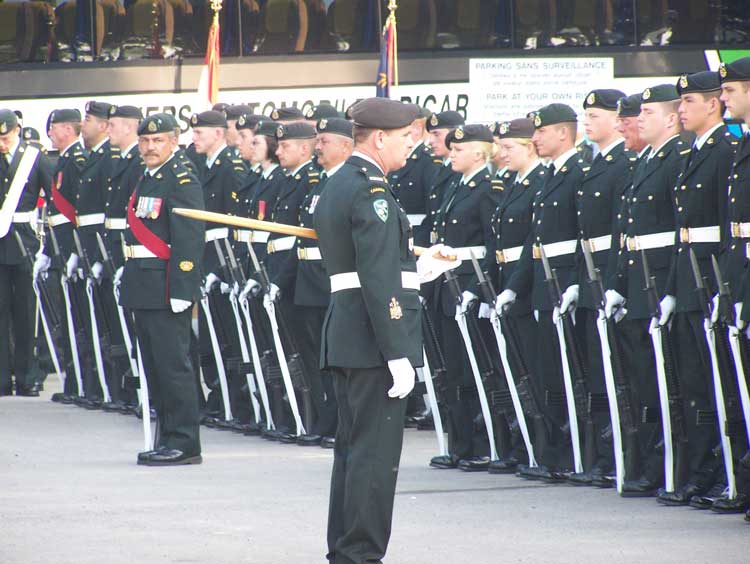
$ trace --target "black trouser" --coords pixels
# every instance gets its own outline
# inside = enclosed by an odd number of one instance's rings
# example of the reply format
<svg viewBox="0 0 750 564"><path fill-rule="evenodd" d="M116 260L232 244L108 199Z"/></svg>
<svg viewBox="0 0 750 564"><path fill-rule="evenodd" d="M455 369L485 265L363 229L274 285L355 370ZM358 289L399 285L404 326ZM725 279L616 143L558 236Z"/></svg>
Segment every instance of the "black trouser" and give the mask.
<svg viewBox="0 0 750 564"><path fill-rule="evenodd" d="M554 470L568 470L572 468L572 453L570 436L562 431L569 425L564 387L561 354L557 331L552 320L552 311L544 310L538 312L538 336L534 370L537 397L545 399L544 409L547 429L546 441L543 437L535 437L535 453L539 464Z"/></svg>
<svg viewBox="0 0 750 564"><path fill-rule="evenodd" d="M315 412L314 424L311 429L307 429L308 433L324 436L335 436L337 420L337 407L331 371L320 369L321 332L327 308L310 306L295 306L298 314L297 321L294 325L298 330L299 337L297 341L309 381L311 398Z"/></svg>
<svg viewBox="0 0 750 564"><path fill-rule="evenodd" d="M63 392L68 395L75 396L79 394L72 356L67 318L67 308L61 284L61 272L57 269L51 269L47 271L47 278L46 283L50 299L58 313L60 326L59 327L57 343L58 347L57 352L61 368L65 373L65 383ZM76 314L71 313L74 318Z"/></svg>
<svg viewBox="0 0 750 564"><path fill-rule="evenodd" d="M97 400L103 400L103 393L99 378L94 349L94 340L95 336L92 329L91 315L86 286L86 279L70 280L70 292L71 304L75 311L74 320L76 335L85 398ZM101 322L97 316L97 327L100 328ZM94 312L100 315L100 310Z"/></svg>
<svg viewBox="0 0 750 564"><path fill-rule="evenodd" d="M339 422L335 445L328 518L328 560L337 564L379 563L385 554L390 535L395 491L402 446L406 400L388 398L387 391L392 385L392 376L386 366L366 369L333 369L334 385L339 407Z"/></svg>
<svg viewBox="0 0 750 564"><path fill-rule="evenodd" d="M671 325L671 332L677 375L680 385L680 393L683 399L684 415L687 432L687 469L689 482L705 487L712 485L717 476L717 459L712 452L719 442L718 425L714 392L713 391L711 362L703 323L704 319L700 312L675 313ZM678 487L683 484L677 483Z"/></svg>
<svg viewBox="0 0 750 564"><path fill-rule="evenodd" d="M166 309L154 310L134 310L136 329L151 398L157 412L160 435L160 443L168 448L179 450L189 455L200 454L198 394L194 382L194 374L190 356L191 307L178 314Z"/></svg>
<svg viewBox="0 0 750 564"><path fill-rule="evenodd" d="M17 265L0 265L0 393L9 393L11 389L11 376L15 374L17 390L25 388L34 383L26 381L30 370L34 339L34 309L35 299L31 281L31 275L28 265L24 263ZM15 345L13 353L11 355L11 334Z"/></svg>
<svg viewBox="0 0 750 564"><path fill-rule="evenodd" d="M128 357L129 352L125 345L116 302L113 291L112 279L103 278L98 288L102 312L96 312L103 317L98 320L100 329L106 325L109 337L110 352L106 370L108 388L113 402L122 402L128 398L132 399L132 392L125 389L125 378L130 368Z"/></svg>
<svg viewBox="0 0 750 564"><path fill-rule="evenodd" d="M583 308L579 308L576 312L576 330L577 342L581 348L581 356L584 366L587 390L590 395L590 421L583 427L582 440L582 445L586 445L591 452L591 457L584 457L585 471L600 474L608 474L612 472L614 467L614 460L613 441L604 439L604 430L611 425L611 416L609 412L600 337L597 326L599 311Z"/></svg>
<svg viewBox="0 0 750 564"><path fill-rule="evenodd" d="M626 480L645 479L654 484L664 483L664 461L663 452L656 447L662 442L662 432L659 396L654 351L651 337L648 330L651 319L629 319L627 317L615 325L624 373L630 378L631 400L635 404L638 415L637 449L625 452Z"/></svg>

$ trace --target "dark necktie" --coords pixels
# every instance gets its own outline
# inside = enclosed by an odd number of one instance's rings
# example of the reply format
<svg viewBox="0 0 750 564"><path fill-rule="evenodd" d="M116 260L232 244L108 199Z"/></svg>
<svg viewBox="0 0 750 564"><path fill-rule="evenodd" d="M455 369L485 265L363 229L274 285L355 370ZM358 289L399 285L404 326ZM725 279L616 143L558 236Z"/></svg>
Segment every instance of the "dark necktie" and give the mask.
<svg viewBox="0 0 750 564"><path fill-rule="evenodd" d="M556 168L554 162L549 165L549 171L551 175L554 175L556 171Z"/></svg>

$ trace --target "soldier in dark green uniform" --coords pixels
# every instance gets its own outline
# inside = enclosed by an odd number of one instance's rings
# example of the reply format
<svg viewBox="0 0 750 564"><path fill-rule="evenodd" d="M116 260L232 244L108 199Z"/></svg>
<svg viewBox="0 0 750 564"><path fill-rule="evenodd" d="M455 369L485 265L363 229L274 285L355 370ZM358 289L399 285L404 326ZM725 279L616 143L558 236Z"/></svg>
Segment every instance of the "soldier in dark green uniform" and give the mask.
<svg viewBox="0 0 750 564"><path fill-rule="evenodd" d="M418 111L415 106L380 98L360 101L351 110L354 126L355 152L330 180L315 209L314 223L325 267L331 282L331 300L322 332L321 368L332 369L339 411L328 521L328 560L339 564L382 561L390 536L394 496L402 443L406 398L414 385L414 368L422 364L422 344L418 279L408 219L391 192L385 175L403 166L413 143L408 130Z"/></svg>
<svg viewBox="0 0 750 564"><path fill-rule="evenodd" d="M128 228L125 235L125 266L121 282L120 305L133 311L143 364L157 413L157 430L154 450L138 454L138 465L168 465L197 464L202 461L199 434L199 418L198 395L190 359L190 340L192 305L200 296L200 265L204 244L204 228L202 223L175 215L172 210L178 207L204 209L203 196L199 182L183 164L173 158L173 151L177 143L172 118L165 114L156 114L144 119L139 128L139 148L147 168L131 196L127 205Z"/></svg>

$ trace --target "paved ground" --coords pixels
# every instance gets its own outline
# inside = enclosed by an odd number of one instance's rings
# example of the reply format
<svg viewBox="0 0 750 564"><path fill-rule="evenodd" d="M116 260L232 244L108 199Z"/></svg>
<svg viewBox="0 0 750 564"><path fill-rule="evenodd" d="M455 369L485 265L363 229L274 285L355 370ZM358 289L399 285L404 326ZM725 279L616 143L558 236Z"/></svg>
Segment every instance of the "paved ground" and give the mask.
<svg viewBox="0 0 750 564"><path fill-rule="evenodd" d="M140 422L133 417L89 411L51 403L47 398L58 386L51 378L42 398L0 398L0 564L121 564L144 563L259 564L324 563L328 480L333 456L329 451L276 444L223 431L203 430L204 465L178 468L146 468L135 465L136 452L142 448ZM432 470L425 465L435 449L433 434L409 430L406 434L388 563L406 564L470 564L522 563L526 564L747 563L750 558L750 526L739 516L720 516L689 509L660 507L652 500L624 500L609 491L537 484L511 477Z"/></svg>

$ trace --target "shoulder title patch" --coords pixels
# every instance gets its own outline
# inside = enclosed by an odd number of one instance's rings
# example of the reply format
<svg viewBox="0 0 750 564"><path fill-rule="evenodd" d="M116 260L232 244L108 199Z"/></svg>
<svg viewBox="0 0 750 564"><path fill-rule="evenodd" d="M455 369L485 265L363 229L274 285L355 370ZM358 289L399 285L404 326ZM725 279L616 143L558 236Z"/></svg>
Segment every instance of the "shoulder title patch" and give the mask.
<svg viewBox="0 0 750 564"><path fill-rule="evenodd" d="M388 202L383 199L378 199L373 202L373 208L376 214L380 220L384 223L386 223L389 215L389 209Z"/></svg>

